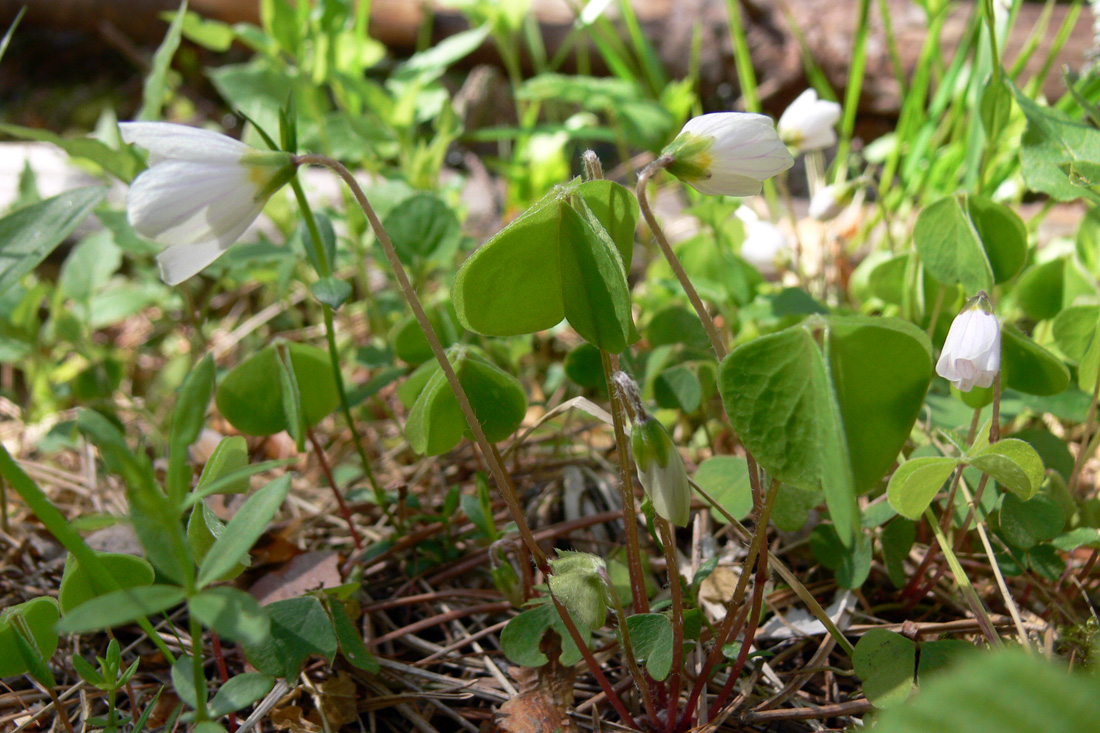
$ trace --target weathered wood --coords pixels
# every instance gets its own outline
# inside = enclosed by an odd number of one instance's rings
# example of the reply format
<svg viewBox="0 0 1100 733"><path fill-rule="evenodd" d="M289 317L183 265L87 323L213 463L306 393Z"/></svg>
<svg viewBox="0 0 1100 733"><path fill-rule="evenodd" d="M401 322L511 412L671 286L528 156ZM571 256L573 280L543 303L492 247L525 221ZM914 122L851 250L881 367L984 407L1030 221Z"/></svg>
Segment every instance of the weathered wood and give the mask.
<svg viewBox="0 0 1100 733"><path fill-rule="evenodd" d="M781 110L805 85L800 46L787 21L788 14L800 26L809 50L834 87L841 90L846 84L858 6L854 0L742 0L748 39L763 101L769 110ZM728 30L726 0L633 0L637 16L671 75L678 78L688 73L694 28L701 29L701 87L712 104L729 106L737 96L737 78ZM8 24L20 7L27 4L26 24L99 32L106 23L139 42L154 44L162 37L165 27L158 14L179 7L175 0L0 0L0 24ZM466 28L466 20L454 9L437 7L431 0L372 0L372 34L399 53L411 51L424 22L431 22L435 41ZM870 115L893 116L900 106L899 92L877 3L873 4L862 110ZM915 67L926 32L924 12L911 0L885 0L906 76ZM562 46L573 25L573 12L567 0L532 0L550 54ZM191 0L191 9L228 22L258 22L258 0ZM1094 44L1091 12L1083 11L1055 66L1081 67ZM1025 42L1042 9L1041 3L1024 3L1004 55L1010 62ZM944 48L954 48L976 3L961 2L943 29ZM1029 74L1038 68L1069 8L1062 4L1055 8L1051 24L1029 66ZM1050 97L1061 94L1061 80L1053 73L1045 90ZM475 63L495 60L489 45L474 57ZM615 13L617 3L611 3L608 13Z"/></svg>

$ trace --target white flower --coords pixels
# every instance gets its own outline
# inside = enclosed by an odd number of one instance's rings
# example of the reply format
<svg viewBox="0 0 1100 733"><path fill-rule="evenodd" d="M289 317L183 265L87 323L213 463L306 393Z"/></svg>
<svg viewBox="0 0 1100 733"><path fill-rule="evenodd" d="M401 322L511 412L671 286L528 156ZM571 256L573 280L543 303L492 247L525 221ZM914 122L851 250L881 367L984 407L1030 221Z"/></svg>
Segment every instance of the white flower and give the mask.
<svg viewBox="0 0 1100 733"><path fill-rule="evenodd" d="M961 391L968 392L976 386L984 388L990 387L1000 367L1001 337L1000 325L984 292L978 294L967 305L953 321L936 367L937 373L950 381Z"/></svg>
<svg viewBox="0 0 1100 733"><path fill-rule="evenodd" d="M640 481L657 514L673 524L683 527L687 525L690 513L691 492L683 460L663 425L646 414L642 419L635 421L632 429L631 445Z"/></svg>
<svg viewBox="0 0 1100 733"><path fill-rule="evenodd" d="M840 188L835 184L831 184L819 190L811 199L808 212L810 217L821 222L829 221L837 216L844 208L847 203L840 198Z"/></svg>
<svg viewBox="0 0 1100 733"><path fill-rule="evenodd" d="M759 114L729 112L706 114L689 120L680 133L662 152L662 157L670 159L667 170L705 195L749 196L760 192L764 180L788 169L793 165L793 159L777 134L770 118Z"/></svg>
<svg viewBox="0 0 1100 733"><path fill-rule="evenodd" d="M127 218L138 234L168 247L157 256L163 281L171 285L178 284L202 270L233 244L261 212L268 198L293 175L294 167L289 153L264 153L223 134L178 124L154 122L133 122L119 124L122 140L148 149L148 169L140 174L131 185L127 198Z"/></svg>
<svg viewBox="0 0 1100 733"><path fill-rule="evenodd" d="M806 90L793 101L779 118L778 133L783 142L803 152L824 148L836 143L837 137L833 127L841 117L841 107L838 103L819 99L815 90L811 89Z"/></svg>
<svg viewBox="0 0 1100 733"><path fill-rule="evenodd" d="M734 213L744 223L745 237L740 248L740 256L766 277L772 277L778 274L779 269L789 255L790 245L788 238L780 229L770 222L762 220L749 208L742 206Z"/></svg>

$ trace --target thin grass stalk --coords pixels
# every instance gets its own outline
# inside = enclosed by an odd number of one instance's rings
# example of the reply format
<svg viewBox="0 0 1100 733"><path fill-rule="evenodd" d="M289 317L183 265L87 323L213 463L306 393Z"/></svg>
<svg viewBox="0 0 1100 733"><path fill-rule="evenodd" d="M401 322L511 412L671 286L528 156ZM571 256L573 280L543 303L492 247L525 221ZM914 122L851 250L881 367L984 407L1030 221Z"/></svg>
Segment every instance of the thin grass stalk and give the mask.
<svg viewBox="0 0 1100 733"><path fill-rule="evenodd" d="M837 164L837 174L835 180L847 180L848 160L865 72L866 64L866 49L868 33L870 4L871 0L860 0L858 19L854 37L848 76L848 81L843 103L844 115L841 120L839 141L836 158Z"/></svg>

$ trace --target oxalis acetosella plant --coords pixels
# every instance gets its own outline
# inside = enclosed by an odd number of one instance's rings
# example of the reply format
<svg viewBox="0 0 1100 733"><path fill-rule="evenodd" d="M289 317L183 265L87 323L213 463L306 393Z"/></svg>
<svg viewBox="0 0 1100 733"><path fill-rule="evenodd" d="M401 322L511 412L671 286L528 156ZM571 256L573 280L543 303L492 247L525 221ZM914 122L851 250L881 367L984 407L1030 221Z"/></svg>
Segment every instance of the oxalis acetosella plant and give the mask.
<svg viewBox="0 0 1100 733"><path fill-rule="evenodd" d="M969 63L927 67L938 88L927 109L907 103L901 124L916 126L869 149L853 145L858 78L837 102L825 81L795 97L777 121L760 113L750 68L740 68L747 110L691 115L699 100L667 92L642 99L639 84L546 73L516 89L518 120L536 121L540 99L585 99L584 120L607 114L619 154L640 148L653 158L633 181L617 180L589 150L569 181L568 151L584 131L578 115L550 134L518 128L512 149L523 162L558 144L546 194L481 243L462 233L456 188L418 191L461 137L445 96L420 95L437 78L410 63L400 84L363 88L394 97L393 109L356 99L367 59L315 41L338 3L319 3L332 12L299 15L305 36L281 32L267 74L298 54L316 65L286 76L323 85L340 110L278 110L278 140L250 119L256 147L215 131L165 122L121 122L122 149L90 146L130 182L125 213L134 233L161 246L155 263L197 321L196 278L229 251L264 211L308 255L310 301L277 303L284 334L222 372L226 353L204 341L214 322L197 324L167 426L133 450L106 398L56 429L56 442L87 441L127 495L128 520L145 557L95 552L0 444L0 495L10 485L69 552L57 593L0 612L0 676L28 674L62 709L49 659L69 635L138 624L166 662L180 706L170 724L223 733L253 704L252 729L300 683L311 687L337 663L343 680L378 674L444 684L439 666L492 704L504 731L522 728L536 694L546 728L568 730L574 691L590 695L584 717L649 733L762 727L805 718L851 721L875 707L875 726L894 733L891 714L932 699L918 716L945 731L961 727L942 720L957 708L1024 700L1031 688L1078 690L1016 666L961 674L937 693L938 678L1007 643L1038 651L1047 615L1072 619L1073 597L1090 593L1100 534L1088 460L1095 450L1100 378L1100 220L1090 213L1075 241L1039 252L1001 184L1100 206L1092 176L1100 132L1066 110L1097 95L1088 79L1054 109L1035 104L1000 71L996 34L974 34L977 87L963 84ZM299 455L311 448L348 528L337 580L265 606L244 590L254 547L289 500L302 516L286 460L257 462L255 437L286 433ZM71 669L103 695L104 729L143 728L131 690L149 682L143 659L114 636L96 667L76 647ZM45 277L11 315L0 312L0 334L39 330L40 302L84 305L78 268L97 270L115 251L94 238L68 260L55 298ZM373 632L368 614L439 600L438 578L455 578L472 604ZM304 165L336 172L359 211L315 214L298 176ZM693 234L673 243L651 202L659 183L682 202ZM469 730L465 712L419 686L423 699L400 698L404 717L429 730L428 704ZM362 257L381 251L412 316L375 291ZM466 32L470 49L491 37L506 58L519 21L502 14ZM303 270L297 251L264 243L225 258L278 257L281 286ZM345 163L377 122L379 150L361 157L382 182L365 190ZM487 642L495 685L475 685L459 659ZM606 512L575 507L577 476L598 477ZM610 427L573 433L552 423L567 409L581 409ZM212 405L235 432L199 450ZM3 223L37 241L39 224L19 210ZM534 686L497 670L502 663L541 668ZM321 430L357 456L331 466ZM72 393L83 398L111 372L72 379ZM1036 719L1081 712L1069 693ZM808 209L795 202L791 170L807 177ZM371 463L404 472L408 484L376 480ZM358 292L346 277L345 243L357 252ZM237 494L227 521L209 500L215 493ZM566 523L544 522L561 485ZM403 644L432 658L376 659ZM345 104L371 121L342 128ZM636 123L644 112L667 123L656 133ZM350 306L354 293L366 299L368 326ZM103 223L142 251L117 218ZM72 199L90 212L106 192ZM274 472L279 477L252 491L251 476ZM336 140L334 158L307 151ZM596 542L575 534L598 522ZM345 377L371 373L348 390ZM610 111L591 100L614 95ZM938 608L959 616L941 625Z"/></svg>

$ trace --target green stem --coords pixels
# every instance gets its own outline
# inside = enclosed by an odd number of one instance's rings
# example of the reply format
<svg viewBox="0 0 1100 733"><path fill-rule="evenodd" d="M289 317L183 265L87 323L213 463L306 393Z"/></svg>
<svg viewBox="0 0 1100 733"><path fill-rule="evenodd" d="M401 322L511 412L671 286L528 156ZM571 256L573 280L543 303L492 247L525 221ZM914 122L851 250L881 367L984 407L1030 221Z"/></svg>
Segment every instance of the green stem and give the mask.
<svg viewBox="0 0 1100 733"><path fill-rule="evenodd" d="M610 354L601 350L601 359L612 412L614 430L619 461L620 477L620 491L622 499L625 541L631 584L634 610L640 613L649 613L649 608L640 549L640 544L633 486L633 472L630 464L629 449L625 428L625 408L611 377L614 371Z"/></svg>
<svg viewBox="0 0 1100 733"><path fill-rule="evenodd" d="M385 495L374 475L370 462L355 424L340 367L339 356L335 338L335 328L333 311L329 305L322 303L328 351L343 414L365 474L372 488L377 505L388 514ZM332 277L332 267L323 246L316 220L299 181L296 175L290 182L309 231L318 265L317 270L321 278Z"/></svg>
<svg viewBox="0 0 1100 733"><path fill-rule="evenodd" d="M762 555L766 541L766 529L772 509L778 495L779 482L773 479L762 505L759 499L759 493L754 493L758 507L757 524L748 553L743 564L738 583L726 606L726 614L715 633L713 645L696 680L680 723L680 727L684 728L695 705L707 683L714 668L723 655L723 648L729 639L740 633L739 610L743 602L750 575L748 571ZM716 502L704 492L703 497L717 507ZM731 515L727 518L749 534ZM822 610L821 615L828 619ZM770 557L764 554L765 559Z"/></svg>
<svg viewBox="0 0 1100 733"><path fill-rule="evenodd" d="M626 616L618 594L609 576L604 575L604 578L616 617L622 640L623 654L629 671L642 696L647 715L655 727L658 723L657 713L651 690L647 682L646 676L639 667L634 653Z"/></svg>
<svg viewBox="0 0 1100 733"><path fill-rule="evenodd" d="M495 480L523 540L539 568L548 576L551 572L545 557L527 523L514 486L478 421L464 389L458 379L409 279L389 237L357 181L347 168L337 161L322 155L309 154L295 157L298 164L320 165L334 171L347 185L366 216L389 263L403 295L414 315L466 419L468 425Z"/></svg>
<svg viewBox="0 0 1100 733"><path fill-rule="evenodd" d="M674 530L663 517L655 516L654 521L660 532L666 560L666 568L669 581L672 606L673 652L672 668L670 677L666 727L664 732L672 733L676 723L676 715L680 694L683 663L683 633L684 623L681 580L677 562Z"/></svg>
<svg viewBox="0 0 1100 733"><path fill-rule="evenodd" d="M1082 436L1067 489L1071 497L1076 490L1085 459L1092 452L1088 450L1090 443L1090 436L1095 428L1098 402L1100 395L1100 369L1098 369L1085 424L1085 430Z"/></svg>

